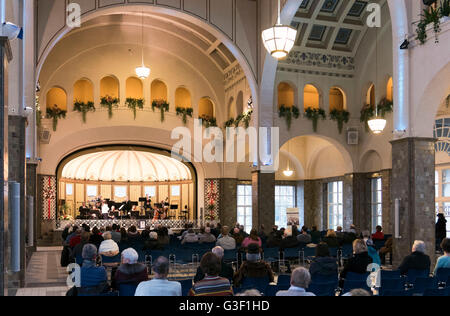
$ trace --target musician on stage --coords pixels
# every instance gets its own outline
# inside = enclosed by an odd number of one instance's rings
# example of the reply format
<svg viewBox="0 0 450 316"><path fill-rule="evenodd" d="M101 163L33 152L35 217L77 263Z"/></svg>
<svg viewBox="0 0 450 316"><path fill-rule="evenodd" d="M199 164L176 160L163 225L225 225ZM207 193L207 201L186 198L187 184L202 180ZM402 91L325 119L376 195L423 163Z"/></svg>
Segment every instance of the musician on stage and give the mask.
<svg viewBox="0 0 450 316"><path fill-rule="evenodd" d="M144 207L145 211L146 211L152 208L151 205L152 201L149 195L146 196L146 201L144 203Z"/></svg>
<svg viewBox="0 0 450 316"><path fill-rule="evenodd" d="M102 201L101 212L104 220L108 219L109 215L109 211L110 211L108 204L105 200Z"/></svg>

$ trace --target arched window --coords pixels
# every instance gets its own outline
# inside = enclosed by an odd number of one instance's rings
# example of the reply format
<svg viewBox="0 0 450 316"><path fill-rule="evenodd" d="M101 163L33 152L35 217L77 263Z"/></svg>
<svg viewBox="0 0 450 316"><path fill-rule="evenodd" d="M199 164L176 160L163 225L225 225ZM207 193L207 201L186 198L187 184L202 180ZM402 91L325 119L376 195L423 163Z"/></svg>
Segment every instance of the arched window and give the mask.
<svg viewBox="0 0 450 316"><path fill-rule="evenodd" d="M393 100L393 79L394 78L390 77L387 84L387 89L386 96L387 100L392 102Z"/></svg>
<svg viewBox="0 0 450 316"><path fill-rule="evenodd" d="M201 118L205 117L206 118L213 118L214 116L214 105L209 97L205 97L199 100L199 117Z"/></svg>
<svg viewBox="0 0 450 316"><path fill-rule="evenodd" d="M131 77L126 80L126 98L131 98L142 99L143 97L143 85L141 80L135 77Z"/></svg>
<svg viewBox="0 0 450 316"><path fill-rule="evenodd" d="M375 97L375 87L372 83L367 92L366 99L366 104L371 105L369 106L375 107L375 102L376 104Z"/></svg>
<svg viewBox="0 0 450 316"><path fill-rule="evenodd" d="M180 87L176 90L175 95L175 103L176 107L185 108L192 108L192 106L191 93L187 89L183 87Z"/></svg>
<svg viewBox="0 0 450 316"><path fill-rule="evenodd" d="M116 78L112 76L107 76L102 79L100 83L100 96L103 97L109 96L115 98L119 98L119 80Z"/></svg>
<svg viewBox="0 0 450 316"><path fill-rule="evenodd" d="M346 102L344 93L340 88L334 87L330 89L329 99L330 105L330 111L335 110L337 110L341 111L345 109L346 109Z"/></svg>
<svg viewBox="0 0 450 316"><path fill-rule="evenodd" d="M67 111L67 95L65 91L61 88L57 87L53 87L47 92L46 99L46 105L47 109L52 108L56 106L58 108L62 110Z"/></svg>
<svg viewBox="0 0 450 316"><path fill-rule="evenodd" d="M151 85L151 96L152 102L156 100L161 100L168 101L168 91L167 87L165 83L159 80L154 80Z"/></svg>
<svg viewBox="0 0 450 316"><path fill-rule="evenodd" d="M304 107L305 109L309 108L318 109L320 108L320 95L318 89L314 86L310 84L306 84L304 88Z"/></svg>
<svg viewBox="0 0 450 316"><path fill-rule="evenodd" d="M87 103L88 102L94 102L94 94L93 90L94 88L92 82L86 79L82 79L77 81L74 85L74 93L74 102L78 101L81 102Z"/></svg>
<svg viewBox="0 0 450 316"><path fill-rule="evenodd" d="M241 92L240 90L237 96L236 103L236 114L239 115L243 114L244 110L244 98L242 90Z"/></svg>
<svg viewBox="0 0 450 316"><path fill-rule="evenodd" d="M238 115L236 115L236 111L234 105L234 99L232 96L229 100L228 105L228 118L234 118Z"/></svg>
<svg viewBox="0 0 450 316"><path fill-rule="evenodd" d="M284 82L281 82L278 86L278 107L280 107L283 105L287 107L290 107L296 105L295 98L295 91L293 87L288 83Z"/></svg>

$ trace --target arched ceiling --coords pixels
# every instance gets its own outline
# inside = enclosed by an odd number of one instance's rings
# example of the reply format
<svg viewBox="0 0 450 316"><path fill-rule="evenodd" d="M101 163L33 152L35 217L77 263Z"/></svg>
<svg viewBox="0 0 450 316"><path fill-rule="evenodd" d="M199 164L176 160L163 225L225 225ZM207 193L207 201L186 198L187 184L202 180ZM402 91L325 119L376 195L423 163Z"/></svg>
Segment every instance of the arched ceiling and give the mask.
<svg viewBox="0 0 450 316"><path fill-rule="evenodd" d="M159 154L141 151L127 150L112 150L93 153L85 154L71 160L63 167L62 174L62 178L77 180L102 181L121 181L144 182L173 181L191 180L192 176L188 167L184 164L173 158Z"/></svg>

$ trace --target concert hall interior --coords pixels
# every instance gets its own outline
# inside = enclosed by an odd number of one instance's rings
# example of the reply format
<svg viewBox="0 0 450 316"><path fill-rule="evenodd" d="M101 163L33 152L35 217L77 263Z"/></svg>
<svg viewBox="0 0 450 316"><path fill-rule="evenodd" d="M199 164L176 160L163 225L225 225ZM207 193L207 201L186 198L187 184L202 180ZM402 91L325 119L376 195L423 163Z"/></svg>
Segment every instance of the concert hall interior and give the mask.
<svg viewBox="0 0 450 316"><path fill-rule="evenodd" d="M235 273L233 293L244 292L236 278L247 257L267 262L275 278L259 294L289 290L276 282L310 270L321 244L337 236L342 237L337 245L327 244L333 263L337 265L335 279L344 282L347 266L356 255L357 240L368 253L373 250L383 270L398 271L415 246L431 260L425 276L437 281L433 272L440 257L450 256L444 244L450 233L450 45L449 0L97 0L0 0L0 136L1 140L0 173L4 194L0 194L0 295L64 295L68 292L66 267L70 264L84 265L82 253L76 262L75 247L66 234L95 236L86 244L120 235L117 268L130 248L137 250L139 264L147 265L149 279L155 279L153 268L159 256L170 260L169 280L177 280L196 294L195 274L216 244L196 242L205 234L219 240L233 235L238 246L225 250L225 259ZM243 241L248 238L261 243L258 255ZM111 295L119 295L120 289L113 289L113 270L107 267ZM170 243L153 247L151 236L164 240L170 233ZM345 284L334 284L331 295L344 295ZM363 287L375 295L387 293L375 285L371 288ZM420 294L411 287L395 294L407 295ZM446 288L431 289L450 295L450 278ZM99 252L95 266L103 269L103 258ZM141 239L135 245L126 239L137 234ZM378 232L383 234L379 242L369 240ZM193 247L184 237L194 235ZM301 235L312 236L304 245ZM280 243L266 245L272 237ZM310 292L324 294L311 285Z"/></svg>

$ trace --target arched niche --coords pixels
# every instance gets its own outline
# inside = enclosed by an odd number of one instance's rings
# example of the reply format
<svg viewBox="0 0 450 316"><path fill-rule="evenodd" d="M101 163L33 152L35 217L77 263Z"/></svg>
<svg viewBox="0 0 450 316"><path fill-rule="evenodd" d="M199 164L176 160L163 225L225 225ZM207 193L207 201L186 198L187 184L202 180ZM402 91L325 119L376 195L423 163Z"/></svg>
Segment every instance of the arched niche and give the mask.
<svg viewBox="0 0 450 316"><path fill-rule="evenodd" d="M126 98L130 98L143 99L143 85L141 80L135 77L129 77L126 81Z"/></svg>
<svg viewBox="0 0 450 316"><path fill-rule="evenodd" d="M315 86L311 84L307 84L304 88L304 107L305 111L308 108L319 109L320 107L320 95L318 90Z"/></svg>
<svg viewBox="0 0 450 316"><path fill-rule="evenodd" d="M346 109L347 108L346 103L346 98L345 94L342 89L341 89L337 87L333 87L330 89L329 96L329 103L330 108L329 109L330 111L334 110L338 110L341 111Z"/></svg>
<svg viewBox="0 0 450 316"><path fill-rule="evenodd" d="M392 102L393 100L393 79L394 78L390 77L387 83L386 92L386 96L387 100Z"/></svg>
<svg viewBox="0 0 450 316"><path fill-rule="evenodd" d="M192 104L191 93L187 89L183 87L178 87L175 93L175 103L176 107L185 108L192 108Z"/></svg>
<svg viewBox="0 0 450 316"><path fill-rule="evenodd" d="M86 79L80 79L74 84L73 91L74 102L78 101L86 103L90 102L94 102L94 89L93 85L91 81Z"/></svg>
<svg viewBox="0 0 450 316"><path fill-rule="evenodd" d="M115 98L119 98L119 80L116 78L112 76L107 76L100 80L100 96L103 97L109 96Z"/></svg>
<svg viewBox="0 0 450 316"><path fill-rule="evenodd" d="M156 100L162 100L167 101L168 99L168 90L166 84L160 80L154 80L151 85L151 96L152 102Z"/></svg>
<svg viewBox="0 0 450 316"><path fill-rule="evenodd" d="M214 112L214 105L210 98L206 97L204 97L200 99L199 104L199 116L200 118L204 117L207 118L211 118L215 117Z"/></svg>
<svg viewBox="0 0 450 316"><path fill-rule="evenodd" d="M67 111L67 95L65 91L61 88L57 87L53 87L47 92L46 99L46 105L47 109L52 108L56 106L58 108L62 110Z"/></svg>
<svg viewBox="0 0 450 316"><path fill-rule="evenodd" d="M378 152L374 150L368 150L362 157L360 164L363 172L377 172L381 170L382 168L382 159Z"/></svg>
<svg viewBox="0 0 450 316"><path fill-rule="evenodd" d="M234 98L232 97L231 96L228 102L228 118L234 118L238 115L236 115L236 110L234 106Z"/></svg>
<svg viewBox="0 0 450 316"><path fill-rule="evenodd" d="M369 106L375 107L375 102L376 104L375 97L375 85L373 84L371 84L367 92L366 97L366 104L371 105Z"/></svg>
<svg viewBox="0 0 450 316"><path fill-rule="evenodd" d="M236 114L239 115L243 114L244 110L244 96L242 91L239 91L236 100Z"/></svg>
<svg viewBox="0 0 450 316"><path fill-rule="evenodd" d="M280 107L283 105L287 107L290 107L296 105L295 100L295 90L293 86L288 83L285 82L281 82L278 86L278 107Z"/></svg>

